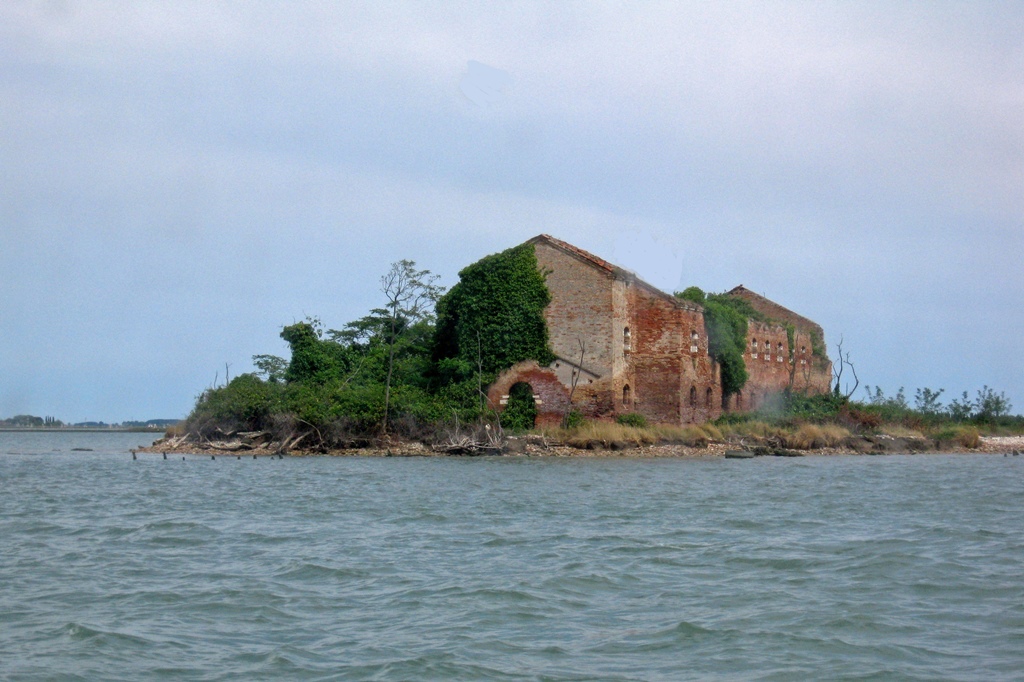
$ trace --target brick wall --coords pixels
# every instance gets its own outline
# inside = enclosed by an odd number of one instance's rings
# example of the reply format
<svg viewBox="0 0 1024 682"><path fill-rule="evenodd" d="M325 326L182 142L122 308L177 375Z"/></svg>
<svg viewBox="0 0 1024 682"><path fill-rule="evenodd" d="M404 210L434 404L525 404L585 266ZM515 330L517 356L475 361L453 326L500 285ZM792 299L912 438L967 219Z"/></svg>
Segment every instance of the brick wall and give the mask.
<svg viewBox="0 0 1024 682"><path fill-rule="evenodd" d="M511 388L515 383L524 382L529 384L537 400L536 426L559 426L568 403L568 391L551 368L541 368L536 361L525 361L517 364L504 373L489 387L487 395L489 406L500 413L504 408L502 401L508 397Z"/></svg>
<svg viewBox="0 0 1024 682"><path fill-rule="evenodd" d="M629 273L575 247L543 235L531 240L552 299L545 312L552 349L559 359L548 369L524 362L503 373L488 392L490 401L500 411L500 400L518 380L528 382L540 398L538 424L558 424L567 405L573 372L581 363L583 368L572 401L572 408L591 418L611 418L622 413L639 412L653 422L677 424L698 423L719 417L723 410L719 368L708 355L708 342L701 309L653 288ZM750 376L742 393L731 397L727 409L747 411L758 408L789 387L814 393L828 391L831 378L830 363L811 357L810 331L822 334L820 326L740 286L729 293L741 296L763 313L797 327L791 352L784 325L749 321L744 359ZM586 345L583 361L579 363L581 339Z"/></svg>
<svg viewBox="0 0 1024 682"><path fill-rule="evenodd" d="M616 351L613 330L614 315L612 290L614 279L611 272L601 270L543 241L534 244L539 268L547 274L546 283L552 299L545 312L553 352L559 357L576 362L579 357L579 340L583 340L587 347L583 366L599 376L612 375Z"/></svg>

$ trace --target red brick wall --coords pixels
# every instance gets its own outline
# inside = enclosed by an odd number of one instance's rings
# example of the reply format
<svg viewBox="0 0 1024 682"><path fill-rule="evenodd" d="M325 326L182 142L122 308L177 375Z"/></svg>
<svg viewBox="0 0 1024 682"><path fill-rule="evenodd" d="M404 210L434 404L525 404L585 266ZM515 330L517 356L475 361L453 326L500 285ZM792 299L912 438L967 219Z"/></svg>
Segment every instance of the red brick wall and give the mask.
<svg viewBox="0 0 1024 682"><path fill-rule="evenodd" d="M517 383L524 382L529 384L538 400L536 426L559 426L568 403L568 391L551 368L541 368L536 361L527 361L519 363L500 375L496 381L489 387L487 396L490 407L499 413L503 411L505 406L501 401L507 397L512 386Z"/></svg>
<svg viewBox="0 0 1024 682"><path fill-rule="evenodd" d="M781 326L749 320L744 358L749 377L742 393L742 407L736 408L734 400L731 408L746 411L760 409L776 395L790 388L795 391L818 394L829 391L831 376L831 367L828 362L812 357L810 335L807 331L796 331L794 335L794 350L790 352L786 329ZM770 345L766 353L766 343Z"/></svg>
<svg viewBox="0 0 1024 682"><path fill-rule="evenodd" d="M701 311L693 304L679 302L621 270L570 245L559 246L544 237L533 241L539 266L545 274L552 301L545 311L553 351L560 359L551 368L542 368L533 363L521 363L503 374L489 391L489 400L500 411L500 399L516 381L527 381L541 397L538 413L538 424L558 424L567 406L573 366L579 362L579 340L585 341L584 372L573 396L572 407L590 418L612 418L619 414L639 412L653 422L680 424L708 421L723 413L719 368L708 356L708 341ZM741 394L730 399L729 409L755 410L787 387L819 393L828 390L831 376L830 364L812 359L809 330L821 331L816 324L748 291L752 303L772 309L766 312L798 324L792 358L785 327L749 321L745 360L750 378ZM757 358L753 358L751 340L758 341ZM624 403L624 388L629 386L629 400ZM806 347L806 364L798 351ZM628 348L623 329L629 327ZM771 344L766 360L764 344Z"/></svg>
<svg viewBox="0 0 1024 682"><path fill-rule="evenodd" d="M693 306L678 303L673 299L642 284L634 284L629 287L627 299L633 339L632 350L627 356L629 369L625 375L634 382L635 403L633 410L645 415L650 421L677 424L700 422L717 417L721 412L721 396L717 375L709 357L702 313ZM623 406L620 412L631 411ZM710 404L707 389L711 390ZM694 398L691 402L691 388Z"/></svg>

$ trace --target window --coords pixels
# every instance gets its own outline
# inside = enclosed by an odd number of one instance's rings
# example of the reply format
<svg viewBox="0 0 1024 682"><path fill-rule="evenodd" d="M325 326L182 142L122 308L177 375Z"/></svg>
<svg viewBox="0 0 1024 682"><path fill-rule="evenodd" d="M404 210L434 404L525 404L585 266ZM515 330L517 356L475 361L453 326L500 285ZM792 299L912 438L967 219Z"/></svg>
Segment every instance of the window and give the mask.
<svg viewBox="0 0 1024 682"><path fill-rule="evenodd" d="M778 363L783 361L784 347L781 341L778 345L778 354L777 359Z"/></svg>
<svg viewBox="0 0 1024 682"><path fill-rule="evenodd" d="M624 351L631 351L631 334L629 326L623 328L623 347Z"/></svg>
<svg viewBox="0 0 1024 682"><path fill-rule="evenodd" d="M631 404L631 390L629 384L623 386L622 393L622 399L623 405L627 405L627 406Z"/></svg>
<svg viewBox="0 0 1024 682"><path fill-rule="evenodd" d="M710 408L712 406L713 396L713 391L710 387L706 389L706 407Z"/></svg>
<svg viewBox="0 0 1024 682"><path fill-rule="evenodd" d="M690 337L690 353L697 353L699 345L699 336L696 330L692 330Z"/></svg>
<svg viewBox="0 0 1024 682"><path fill-rule="evenodd" d="M697 407L697 390L695 386L692 386L690 390L689 397L689 402L691 407Z"/></svg>
<svg viewBox="0 0 1024 682"><path fill-rule="evenodd" d="M753 359L758 359L758 344L756 339L752 339L751 344L751 354Z"/></svg>

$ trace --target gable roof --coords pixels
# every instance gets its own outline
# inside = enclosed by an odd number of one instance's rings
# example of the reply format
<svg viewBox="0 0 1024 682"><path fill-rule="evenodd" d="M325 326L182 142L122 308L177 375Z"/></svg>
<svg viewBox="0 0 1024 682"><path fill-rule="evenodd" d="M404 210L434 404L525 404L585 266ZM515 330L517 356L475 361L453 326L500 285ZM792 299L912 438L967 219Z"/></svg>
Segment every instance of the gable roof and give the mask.
<svg viewBox="0 0 1024 682"><path fill-rule="evenodd" d="M819 335L823 335L823 331L820 325L809 319L759 294L748 289L741 284L725 294L738 297L747 301L756 310L774 319L793 324L797 328L808 331L816 331Z"/></svg>
<svg viewBox="0 0 1024 682"><path fill-rule="evenodd" d="M637 286L646 290L650 293L671 302L679 308L702 313L703 307L691 301L682 300L657 288L641 279L634 273L624 268L615 265L597 256L575 246L546 234L541 234L525 242L529 244L545 243L554 247L613 278L618 279Z"/></svg>
<svg viewBox="0 0 1024 682"><path fill-rule="evenodd" d="M528 244L535 244L539 242L545 242L592 266L609 274L615 274L616 267L610 263L580 248L546 234L541 234L527 241Z"/></svg>

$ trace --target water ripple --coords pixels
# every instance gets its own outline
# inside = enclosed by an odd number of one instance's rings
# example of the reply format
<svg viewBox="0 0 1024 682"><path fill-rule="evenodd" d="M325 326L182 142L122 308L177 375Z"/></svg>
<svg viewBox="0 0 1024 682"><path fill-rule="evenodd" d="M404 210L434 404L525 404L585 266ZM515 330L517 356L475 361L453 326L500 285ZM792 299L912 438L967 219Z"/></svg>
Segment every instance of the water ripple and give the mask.
<svg viewBox="0 0 1024 682"><path fill-rule="evenodd" d="M1024 528L1024 484L1011 459L980 457L805 458L799 461L487 460L314 459L277 461L129 458L126 447L89 442L93 452L69 452L71 443L17 444L1 443L0 479L0 679L594 680L791 679L1010 679L1024 671Z"/></svg>

